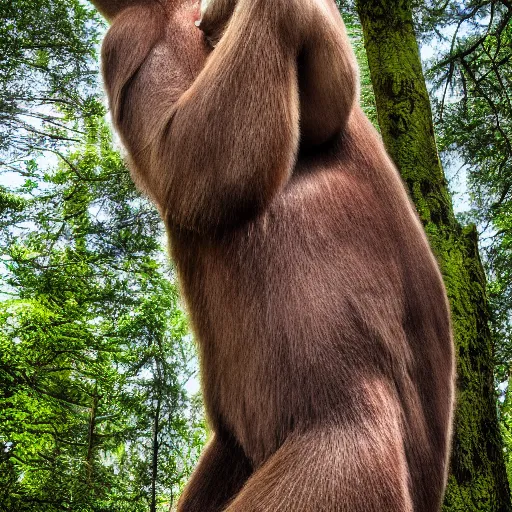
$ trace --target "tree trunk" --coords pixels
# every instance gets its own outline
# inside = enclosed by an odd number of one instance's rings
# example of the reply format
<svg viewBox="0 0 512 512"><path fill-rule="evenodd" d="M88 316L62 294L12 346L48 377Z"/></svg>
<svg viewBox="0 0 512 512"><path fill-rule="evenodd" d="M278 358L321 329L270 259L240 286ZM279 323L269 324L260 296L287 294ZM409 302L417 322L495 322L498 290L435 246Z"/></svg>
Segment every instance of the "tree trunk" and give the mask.
<svg viewBox="0 0 512 512"><path fill-rule="evenodd" d="M96 423L96 419L98 407L98 401L97 384L95 384L94 393L90 410L88 430L88 439L87 443L88 445L86 461L87 473L87 485L90 486L92 485L94 465L94 457L96 434L95 436Z"/></svg>
<svg viewBox="0 0 512 512"><path fill-rule="evenodd" d="M158 396L154 419L153 430L152 457L152 464L151 469L152 473L151 478L151 497L150 512L156 512L156 486L158 475L158 456L159 444L158 440L159 428L160 415L161 403L161 398L162 397Z"/></svg>
<svg viewBox="0 0 512 512"><path fill-rule="evenodd" d="M512 511L496 408L496 397L493 384L493 355L490 335L484 271L479 257L477 232L473 225L463 229L456 221L445 178L436 147L430 103L421 65L419 50L414 31L410 0L357 0L357 7L363 29L366 50L376 101L379 126L386 146L407 185L438 259L444 278L451 305L458 360L458 394L450 472L443 510L449 512Z"/></svg>

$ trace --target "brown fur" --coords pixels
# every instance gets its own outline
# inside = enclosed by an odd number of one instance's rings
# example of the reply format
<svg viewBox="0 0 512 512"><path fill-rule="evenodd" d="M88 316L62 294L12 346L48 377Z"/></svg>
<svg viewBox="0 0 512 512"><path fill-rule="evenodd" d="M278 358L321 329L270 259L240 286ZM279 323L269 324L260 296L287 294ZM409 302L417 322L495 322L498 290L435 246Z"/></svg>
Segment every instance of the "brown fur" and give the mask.
<svg viewBox="0 0 512 512"><path fill-rule="evenodd" d="M134 178L156 203L168 228L172 252L199 345L205 404L213 435L177 506L180 512L261 511L431 512L439 510L445 483L453 401L454 364L449 313L443 283L422 228L400 180L378 136L358 106L357 71L344 26L332 0L240 0L233 14L234 0L214 0L205 12L200 26L217 45L213 51L194 22L199 18L199 6L191 0L146 0L128 2L97 0L98 8L114 20L103 46L104 75L114 121L129 153Z"/></svg>

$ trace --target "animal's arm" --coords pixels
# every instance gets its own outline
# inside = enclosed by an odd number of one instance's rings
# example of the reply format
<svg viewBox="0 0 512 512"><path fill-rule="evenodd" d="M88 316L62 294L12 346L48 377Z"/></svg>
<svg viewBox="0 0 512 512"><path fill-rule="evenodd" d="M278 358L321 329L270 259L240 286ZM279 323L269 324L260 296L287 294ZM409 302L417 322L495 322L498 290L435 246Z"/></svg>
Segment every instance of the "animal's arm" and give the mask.
<svg viewBox="0 0 512 512"><path fill-rule="evenodd" d="M287 7L290 18L292 11L299 14L299 27L301 15L303 20L309 20L303 35L303 43L299 51L298 68L300 99L300 129L301 143L304 147L321 145L343 130L353 109L357 105L359 98L358 68L355 56L348 39L345 27L336 4L334 0L290 0ZM202 0L202 17L200 27L205 33L210 41L214 44L221 38L233 12L240 0ZM275 6L279 10L279 2ZM291 18L287 23L292 24Z"/></svg>
<svg viewBox="0 0 512 512"><path fill-rule="evenodd" d="M301 139L304 146L322 144L345 129L350 114L359 101L359 91L358 68L355 56L347 37L346 30L334 0L314 0L317 15L314 27L310 32L301 53L299 69L300 105L301 115Z"/></svg>
<svg viewBox="0 0 512 512"><path fill-rule="evenodd" d="M167 223L199 231L210 231L217 227L236 223L264 209L289 178L297 150L299 134L299 108L296 61L300 40L286 26L293 23L282 0L241 0L223 37L196 78L197 61L205 58L206 52L186 2L177 8L163 8L160 4L147 2L129 7L116 15L103 45L104 76L114 122L130 154L136 177L154 200Z"/></svg>

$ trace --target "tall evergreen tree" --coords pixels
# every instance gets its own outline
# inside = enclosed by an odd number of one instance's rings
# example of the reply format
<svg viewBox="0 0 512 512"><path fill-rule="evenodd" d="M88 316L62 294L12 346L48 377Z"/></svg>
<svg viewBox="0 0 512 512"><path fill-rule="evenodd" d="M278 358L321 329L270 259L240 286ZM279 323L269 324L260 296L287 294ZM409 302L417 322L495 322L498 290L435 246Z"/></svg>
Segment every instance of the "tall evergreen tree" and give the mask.
<svg viewBox="0 0 512 512"><path fill-rule="evenodd" d="M422 70L420 56L414 28L411 1L358 0L357 7L364 33L365 44L376 101L378 119L384 141L409 190L439 261L450 299L458 359L458 390L451 467L444 507L445 511L511 511L510 496L503 457L503 449L496 411L496 398L493 382L493 357L491 339L488 323L489 318L484 271L479 257L477 232L474 225L462 228L456 220L436 147L430 102Z"/></svg>

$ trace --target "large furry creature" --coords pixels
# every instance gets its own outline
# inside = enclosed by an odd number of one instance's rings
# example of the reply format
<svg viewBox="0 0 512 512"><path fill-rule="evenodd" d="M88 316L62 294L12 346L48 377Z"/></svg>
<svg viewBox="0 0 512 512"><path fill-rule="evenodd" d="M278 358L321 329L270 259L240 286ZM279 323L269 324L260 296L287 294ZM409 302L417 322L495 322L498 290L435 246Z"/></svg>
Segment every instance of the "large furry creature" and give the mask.
<svg viewBox="0 0 512 512"><path fill-rule="evenodd" d="M453 401L454 362L448 304L440 273L407 193L379 138L359 107L357 67L344 26L333 0L212 0L202 8L195 0L93 0L112 24L103 44L104 78L114 122L129 155L133 178L157 205L168 231L172 253L199 346L205 406L213 434L178 504L179 512L250 511L323 512L438 512L446 479Z"/></svg>

